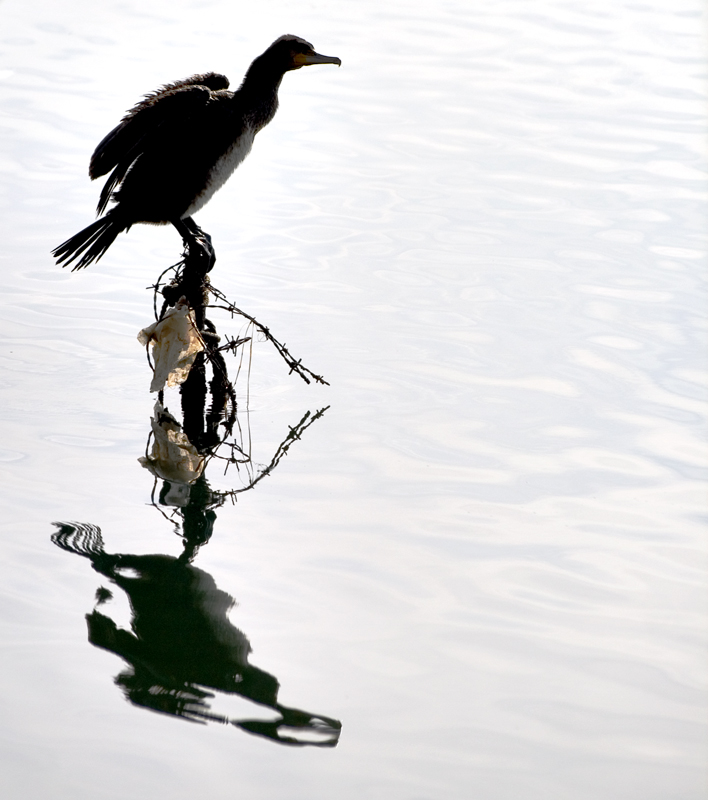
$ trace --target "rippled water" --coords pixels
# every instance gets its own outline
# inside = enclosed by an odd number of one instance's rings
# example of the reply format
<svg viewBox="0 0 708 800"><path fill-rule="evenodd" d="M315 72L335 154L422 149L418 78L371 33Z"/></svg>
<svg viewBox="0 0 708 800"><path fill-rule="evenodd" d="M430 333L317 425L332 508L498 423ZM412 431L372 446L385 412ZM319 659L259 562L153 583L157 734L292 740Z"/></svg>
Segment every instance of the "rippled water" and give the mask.
<svg viewBox="0 0 708 800"><path fill-rule="evenodd" d="M706 796L705 293L706 209L704 24L699 3L522 2L470 3L264 3L248 12L223 2L71 3L1 3L0 116L3 201L2 338L2 481L3 797L19 798L229 797L418 800L535 798L697 800ZM214 533L189 569L175 566L183 544L151 498L153 479L140 465L152 411L148 368L135 336L152 318L151 282L179 256L180 238L170 229L139 226L122 235L100 263L73 275L54 266L48 251L91 220L99 189L85 175L92 148L140 95L178 77L214 68L238 82L252 58L288 30L344 63L285 76L280 110L236 175L197 218L217 245L214 282L331 382L331 388L300 384L263 342L255 346L249 401L254 458L263 464L306 411L331 406L259 486L215 510ZM288 747L217 721L199 726L125 701L127 659L87 641L87 622L130 630L129 581L142 571L193 587L160 599L202 612L211 638L194 650L229 641L234 654L279 683L277 703L343 723L337 747ZM263 689L226 693L205 679L212 713L225 719L273 720ZM54 546L52 522L73 521L101 529L103 556ZM211 486L228 491L239 479L210 465ZM207 609L227 607L237 601L227 623ZM114 596L93 611L99 586Z"/></svg>

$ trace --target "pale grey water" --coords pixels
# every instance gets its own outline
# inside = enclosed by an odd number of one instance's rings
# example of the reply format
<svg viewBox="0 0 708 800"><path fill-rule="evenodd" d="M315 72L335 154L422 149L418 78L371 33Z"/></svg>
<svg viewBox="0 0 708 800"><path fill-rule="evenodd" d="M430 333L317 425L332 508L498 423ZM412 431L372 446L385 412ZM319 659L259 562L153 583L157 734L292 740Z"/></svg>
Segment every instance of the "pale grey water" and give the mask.
<svg viewBox="0 0 708 800"><path fill-rule="evenodd" d="M7 798L367 798L393 800L539 799L696 800L706 797L706 314L705 22L698 2L308 3L266 2L247 10L225 2L26 3L0 2L0 118L2 186L2 560L2 785ZM253 646L252 663L279 678L281 702L342 720L337 748L285 748L227 726L195 725L128 705L112 680L125 666L115 655L88 644L85 617L104 578L50 542L52 521L76 520L100 526L109 552L179 554L182 544L150 502L152 479L140 466L152 408L148 371L135 334L151 320L150 282L180 254L173 230L138 227L121 237L99 264L74 275L55 266L48 251L90 221L100 187L85 176L91 149L141 94L194 71L222 70L237 84L251 59L281 33L294 32L344 63L285 76L280 111L232 180L197 217L217 245L215 284L267 324L332 387L301 385L262 343L257 345L249 394L256 460L267 461L274 446L306 410L331 406L268 479L217 514L214 536L194 562L239 602L231 617ZM219 697L213 707L233 716L267 716L245 700ZM126 628L128 607L118 594L105 610ZM215 469L209 481L231 488Z"/></svg>

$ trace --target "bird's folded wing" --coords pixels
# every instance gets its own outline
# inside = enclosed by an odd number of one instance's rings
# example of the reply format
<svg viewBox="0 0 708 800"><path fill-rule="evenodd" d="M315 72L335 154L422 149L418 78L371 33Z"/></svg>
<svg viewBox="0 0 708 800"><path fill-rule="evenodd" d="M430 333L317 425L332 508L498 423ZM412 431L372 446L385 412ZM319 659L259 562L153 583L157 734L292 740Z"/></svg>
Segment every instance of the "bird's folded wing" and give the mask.
<svg viewBox="0 0 708 800"><path fill-rule="evenodd" d="M229 83L225 77L212 74L206 76L197 76L165 87L158 92L147 97L130 110L118 126L111 131L98 145L91 158L89 172L91 180L113 171L112 175L103 188L97 210L99 215L105 210L112 193L124 178L131 166L150 144L156 141L168 131L182 124L193 114L202 110L210 100L213 92L205 84L189 84L189 80L211 78L210 83L223 86L223 82Z"/></svg>
<svg viewBox="0 0 708 800"><path fill-rule="evenodd" d="M89 176L93 180L128 162L123 174L142 151L145 139L159 135L160 127L188 116L204 107L209 101L212 91L219 91L228 87L230 81L223 75L209 72L169 84L153 94L148 95L129 111L117 126L101 141L91 157Z"/></svg>
<svg viewBox="0 0 708 800"><path fill-rule="evenodd" d="M189 86L200 85L208 87L211 91L218 91L228 89L229 85L229 80L225 75L212 72L196 74L185 79L179 80L169 84L164 85L155 95L159 95L168 91Z"/></svg>

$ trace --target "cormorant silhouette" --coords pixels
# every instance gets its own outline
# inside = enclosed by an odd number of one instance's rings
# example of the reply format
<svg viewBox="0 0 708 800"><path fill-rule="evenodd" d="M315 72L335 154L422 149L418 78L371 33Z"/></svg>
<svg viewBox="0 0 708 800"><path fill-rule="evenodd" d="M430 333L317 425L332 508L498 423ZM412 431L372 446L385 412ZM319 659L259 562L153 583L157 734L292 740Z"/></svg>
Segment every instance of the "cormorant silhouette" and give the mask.
<svg viewBox="0 0 708 800"><path fill-rule="evenodd" d="M75 261L74 269L80 269L101 258L119 234L137 223L173 224L180 233L191 253L205 253L213 265L213 253L209 238L191 217L207 203L249 153L255 136L273 118L278 106L278 89L285 73L312 64L341 64L340 58L317 54L310 43L291 34L279 38L251 64L239 89L234 92L228 90L229 82L226 76L212 72L198 75L167 85L140 101L100 143L91 157L89 174L92 179L111 173L100 195L97 212L103 215L110 201L116 203L105 215L57 247L52 254L65 266Z"/></svg>

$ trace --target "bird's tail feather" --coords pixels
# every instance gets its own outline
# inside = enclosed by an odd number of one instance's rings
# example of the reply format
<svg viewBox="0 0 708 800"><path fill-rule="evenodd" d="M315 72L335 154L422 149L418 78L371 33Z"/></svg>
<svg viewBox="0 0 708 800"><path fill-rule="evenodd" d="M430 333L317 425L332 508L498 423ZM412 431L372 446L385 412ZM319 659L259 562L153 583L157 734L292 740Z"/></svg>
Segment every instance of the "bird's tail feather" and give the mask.
<svg viewBox="0 0 708 800"><path fill-rule="evenodd" d="M85 228L57 247L52 252L59 264L67 265L79 258L72 271L83 268L100 259L121 231L128 230L131 226L110 212Z"/></svg>

